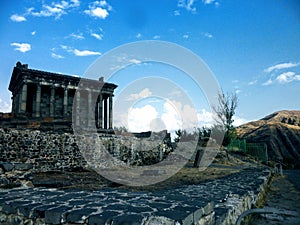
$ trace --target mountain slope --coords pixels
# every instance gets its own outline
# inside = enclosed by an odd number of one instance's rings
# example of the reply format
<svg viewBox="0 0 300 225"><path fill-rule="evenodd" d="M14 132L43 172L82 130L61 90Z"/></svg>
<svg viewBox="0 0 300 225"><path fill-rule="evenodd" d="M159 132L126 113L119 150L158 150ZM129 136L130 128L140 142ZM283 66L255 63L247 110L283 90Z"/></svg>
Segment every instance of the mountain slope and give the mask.
<svg viewBox="0 0 300 225"><path fill-rule="evenodd" d="M271 160L282 160L287 165L300 167L300 111L291 111L285 110L283 111L276 112L269 115L260 120L247 123L238 127L237 130L239 138L245 138L249 142L263 142L267 144L268 148L268 155Z"/></svg>

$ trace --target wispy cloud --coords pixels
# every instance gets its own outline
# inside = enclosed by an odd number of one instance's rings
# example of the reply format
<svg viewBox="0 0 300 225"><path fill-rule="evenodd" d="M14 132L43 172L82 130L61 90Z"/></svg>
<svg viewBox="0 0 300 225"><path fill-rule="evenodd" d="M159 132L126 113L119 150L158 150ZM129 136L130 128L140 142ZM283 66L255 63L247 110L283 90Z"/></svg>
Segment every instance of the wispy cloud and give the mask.
<svg viewBox="0 0 300 225"><path fill-rule="evenodd" d="M42 4L41 9L38 10L33 7L28 8L24 14L22 15L15 14L10 17L11 21L19 22L26 21L26 20L25 16L29 16L28 15L36 17L49 17L53 16L56 19L60 18L63 14L67 14L69 9L71 9L79 6L81 1L77 0L63 0L57 3L53 2L50 4Z"/></svg>
<svg viewBox="0 0 300 225"><path fill-rule="evenodd" d="M63 59L64 57L58 54L52 53L51 52L51 57L55 59Z"/></svg>
<svg viewBox="0 0 300 225"><path fill-rule="evenodd" d="M264 72L269 73L273 71L275 71L285 69L291 68L295 67L300 66L300 62L296 63L286 62L288 63L280 63L273 66L271 66L265 69Z"/></svg>
<svg viewBox="0 0 300 225"><path fill-rule="evenodd" d="M101 53L99 52L87 50L82 50L74 49L73 52L76 56L88 56L97 55L101 55Z"/></svg>
<svg viewBox="0 0 300 225"><path fill-rule="evenodd" d="M179 8L184 8L188 11L193 12L191 13L196 13L196 9L197 10L195 6L194 5L195 0L179 0L177 5L178 5ZM179 11L178 12L179 14Z"/></svg>
<svg viewBox="0 0 300 225"><path fill-rule="evenodd" d="M15 22L21 22L26 21L26 18L23 16L15 14L14 14L12 15L11 15L10 19Z"/></svg>
<svg viewBox="0 0 300 225"><path fill-rule="evenodd" d="M298 75L294 72L285 72L276 77L276 81L277 81L282 84L287 83L289 83L293 81L300 81L300 75Z"/></svg>
<svg viewBox="0 0 300 225"><path fill-rule="evenodd" d="M201 34L203 35L203 36L210 39L214 37L213 36L211 33L205 32Z"/></svg>
<svg viewBox="0 0 300 225"><path fill-rule="evenodd" d="M184 39L188 39L189 37L190 36L186 34L184 35L183 36Z"/></svg>
<svg viewBox="0 0 300 225"><path fill-rule="evenodd" d="M209 5L214 4L217 8L220 4L219 1L215 0L202 0L202 1L205 5Z"/></svg>
<svg viewBox="0 0 300 225"><path fill-rule="evenodd" d="M3 100L0 96L0 112L11 112L11 108L9 103L5 100Z"/></svg>
<svg viewBox="0 0 300 225"><path fill-rule="evenodd" d="M254 80L252 81L251 81L247 84L250 85L255 85L256 84L258 80Z"/></svg>
<svg viewBox="0 0 300 225"><path fill-rule="evenodd" d="M175 10L174 12L174 16L180 16L180 11L179 10Z"/></svg>
<svg viewBox="0 0 300 225"><path fill-rule="evenodd" d="M139 32L136 36L136 38L141 38L142 36L141 32L140 34Z"/></svg>
<svg viewBox="0 0 300 225"><path fill-rule="evenodd" d="M131 100L136 100L148 97L152 95L152 92L147 88L144 89L138 93L134 93L129 96L128 100L133 101Z"/></svg>
<svg viewBox="0 0 300 225"><path fill-rule="evenodd" d="M109 11L113 10L112 9L112 7L105 1L95 1L89 5L89 9L85 10L84 9L84 13L92 17L101 18L99 19L104 19L109 15Z"/></svg>
<svg viewBox="0 0 300 225"><path fill-rule="evenodd" d="M13 50L19 51L24 53L31 50L31 45L27 43L17 43L13 42L15 43L11 43L11 46L15 46L15 49Z"/></svg>
<svg viewBox="0 0 300 225"><path fill-rule="evenodd" d="M270 79L268 80L261 85L266 86L273 84L271 83L273 83L272 79Z"/></svg>
<svg viewBox="0 0 300 225"><path fill-rule="evenodd" d="M132 58L134 59L129 59L129 63L130 62L134 64L139 64L143 62L137 59Z"/></svg>
<svg viewBox="0 0 300 225"><path fill-rule="evenodd" d="M102 34L92 33L91 32L91 36L92 36L97 39L100 40L104 39L103 38L103 35Z"/></svg>
<svg viewBox="0 0 300 225"><path fill-rule="evenodd" d="M153 39L160 39L160 36L159 35L155 35L154 37L153 35Z"/></svg>
<svg viewBox="0 0 300 225"><path fill-rule="evenodd" d="M85 38L84 37L82 33L73 33L69 35L70 37L77 40L81 40Z"/></svg>
<svg viewBox="0 0 300 225"><path fill-rule="evenodd" d="M289 83L295 81L300 81L300 75L296 74L296 72L292 71L291 72L291 68L299 67L300 66L300 62L294 63L296 62L287 62L283 63L280 63L269 67L265 69L264 68L264 72L270 74L270 76L269 80L262 84L262 85L266 86L275 83L284 84Z"/></svg>

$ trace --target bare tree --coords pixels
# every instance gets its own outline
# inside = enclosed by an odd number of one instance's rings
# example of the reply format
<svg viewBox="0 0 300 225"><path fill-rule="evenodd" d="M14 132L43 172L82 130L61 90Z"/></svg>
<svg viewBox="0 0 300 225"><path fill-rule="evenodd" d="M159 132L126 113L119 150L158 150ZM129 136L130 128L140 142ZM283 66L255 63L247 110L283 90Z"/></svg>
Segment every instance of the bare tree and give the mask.
<svg viewBox="0 0 300 225"><path fill-rule="evenodd" d="M233 138L235 138L236 134L235 129L233 125L234 120L233 117L235 114L236 109L238 105L238 98L235 92L231 93L227 93L226 96L223 91L222 92L218 94L218 99L219 105L212 108L215 112L217 117L216 119L219 127L225 131L224 142L223 140L223 145L228 145Z"/></svg>

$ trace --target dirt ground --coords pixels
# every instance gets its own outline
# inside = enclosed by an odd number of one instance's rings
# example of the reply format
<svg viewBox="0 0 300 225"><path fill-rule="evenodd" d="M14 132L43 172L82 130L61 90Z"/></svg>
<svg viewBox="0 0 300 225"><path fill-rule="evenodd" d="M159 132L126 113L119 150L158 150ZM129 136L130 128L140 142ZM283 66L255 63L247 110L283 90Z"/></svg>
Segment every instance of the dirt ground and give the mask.
<svg viewBox="0 0 300 225"><path fill-rule="evenodd" d="M73 188L80 189L88 189L93 190L110 187L121 189L129 189L134 191L138 190L145 191L150 191L168 189L186 185L198 184L210 180L226 176L230 174L238 172L246 168L256 166L261 166L261 165L247 157L236 155L235 156L231 155L228 156L223 154L223 155L216 157L215 161L208 168L203 171L199 171L199 168L193 168L193 162L190 162L174 175L168 179L156 184L147 186L137 187L124 186L106 179L93 171L79 171L75 172L63 171L55 171L51 172L34 174L33 179L33 185L37 187L39 186L46 187L53 187L65 189Z"/></svg>
<svg viewBox="0 0 300 225"><path fill-rule="evenodd" d="M296 183L300 181L300 173L297 173L297 171L291 171L288 173L284 173L284 177L280 176L274 177L266 193L264 200L262 204L259 208L269 207L275 209L278 213L278 211L281 213L267 214L261 214L253 215L250 219L248 225L300 225L300 192L299 188Z"/></svg>

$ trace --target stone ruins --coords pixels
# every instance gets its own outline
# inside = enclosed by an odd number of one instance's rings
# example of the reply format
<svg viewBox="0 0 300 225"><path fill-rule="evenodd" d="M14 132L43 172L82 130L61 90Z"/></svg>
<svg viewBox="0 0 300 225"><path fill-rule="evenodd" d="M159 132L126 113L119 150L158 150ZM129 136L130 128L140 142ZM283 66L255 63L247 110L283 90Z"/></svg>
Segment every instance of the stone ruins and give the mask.
<svg viewBox="0 0 300 225"><path fill-rule="evenodd" d="M12 114L0 114L0 125L10 127L27 128L48 128L65 129L70 128L73 120L73 126L81 126L87 128L96 127L98 132L112 132L113 126L113 101L114 91L117 86L116 84L104 82L103 77L98 80L94 80L44 71L29 69L27 64L22 64L18 61L15 67L14 67L9 86L9 89L12 93Z"/></svg>

